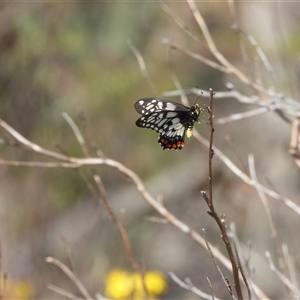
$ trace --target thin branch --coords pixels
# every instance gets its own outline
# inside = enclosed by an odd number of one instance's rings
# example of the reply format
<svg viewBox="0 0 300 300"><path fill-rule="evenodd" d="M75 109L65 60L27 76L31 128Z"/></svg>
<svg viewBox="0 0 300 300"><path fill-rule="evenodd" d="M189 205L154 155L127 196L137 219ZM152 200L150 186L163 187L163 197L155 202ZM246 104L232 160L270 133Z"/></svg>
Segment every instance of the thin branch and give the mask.
<svg viewBox="0 0 300 300"><path fill-rule="evenodd" d="M41 167L56 167L77 168L86 165L105 165L115 169L130 179L135 185L137 189L148 204L154 208L157 212L171 224L189 236L197 243L203 247L207 246L206 245L203 237L189 227L184 223L178 219L172 214L158 201L151 196L146 189L141 179L137 176L138 175L120 163L111 159L105 158L76 158L63 155L45 149L35 144L30 142L21 136L16 135L14 130L2 120L0 118L0 130L6 130L10 135L16 139L16 145L18 145L25 140L26 145L29 145L31 151L51 157L54 157L63 161L64 162L56 163L28 162L29 164L25 162L18 162L18 165L25 165L23 166L33 165ZM215 256L221 264L231 271L231 263L218 249L210 245ZM252 285L260 299L268 299L266 295L254 284ZM9 166L9 161L1 160L0 164L3 163ZM214 148L215 154L217 148ZM12 165L16 165L14 161Z"/></svg>
<svg viewBox="0 0 300 300"><path fill-rule="evenodd" d="M70 292L60 288L51 284L50 284L46 287L51 290L59 294L60 295L61 295L73 300L83 300L83 298L80 298L71 293Z"/></svg>
<svg viewBox="0 0 300 300"><path fill-rule="evenodd" d="M203 34L209 48L211 52L221 64L225 67L226 71L226 73L232 73L236 75L242 82L246 83L250 83L250 81L246 75L244 74L238 69L231 64L218 50L211 36L207 26L198 9L193 0L187 0L187 4L188 3L193 15L201 30Z"/></svg>
<svg viewBox="0 0 300 300"><path fill-rule="evenodd" d="M186 55L203 63L209 66L214 69L216 69L224 73L230 73L228 69L225 68L221 65L209 59L208 59L201 55L197 53L193 52L177 43L168 39L169 38L163 38L162 41L163 43L167 44L173 49L177 50Z"/></svg>
<svg viewBox="0 0 300 300"><path fill-rule="evenodd" d="M107 298L98 293L96 295L96 300L111 300Z"/></svg>
<svg viewBox="0 0 300 300"><path fill-rule="evenodd" d="M84 166L107 165L117 169L120 171L119 163L115 161L110 159L98 158L78 158L63 156L63 160L67 160L71 162L49 162L51 163L37 161L39 162L29 161L31 162L13 161L0 159L0 165L15 166L51 168L79 168ZM264 191L265 194L278 201L279 201L287 207L299 215L300 215L300 207L294 202L288 198L283 196L264 186L258 183L254 182L243 172L227 157L221 152L218 148L214 147L214 153L233 173L239 177L246 183L251 186L256 186ZM209 142L203 137L195 130L194 131L193 136L202 144L207 147ZM53 151L48 151L51 153ZM50 154L51 158L53 156ZM45 151L41 151L40 153Z"/></svg>
<svg viewBox="0 0 300 300"><path fill-rule="evenodd" d="M100 176L93 167L92 169L93 177L95 182L102 197L99 196L88 183L88 187L92 190L92 194L98 202L107 212L110 218L117 229L121 237L125 251L126 257L134 270L143 278L144 276L143 270L141 268L134 257L133 251L132 250L127 232L123 225L118 219L114 211L111 206L104 186ZM65 113L64 116L68 122L72 129L78 141L86 156L89 157L90 155L86 146L86 143L79 129L74 121ZM149 298L148 292L145 285L145 283L142 279L142 282L145 294Z"/></svg>
<svg viewBox="0 0 300 300"><path fill-rule="evenodd" d="M283 196L264 186L252 180L248 175L243 172L226 156L215 146L214 147L214 155L218 157L233 173L239 177L246 183L251 186L255 186L260 189L262 189L265 194L273 198L274 199L279 201L299 215L300 215L300 207L294 202L286 197L283 197ZM208 148L209 146L209 142L203 137L195 130L193 136L202 144Z"/></svg>
<svg viewBox="0 0 300 300"><path fill-rule="evenodd" d="M178 91L182 91L180 93L181 101L184 105L189 106L189 103L186 95L184 92L181 84L173 69L170 59L170 47L168 47L167 56L167 60L170 73L171 77L171 78L175 86Z"/></svg>
<svg viewBox="0 0 300 300"><path fill-rule="evenodd" d="M208 294L205 293L199 289L195 287L189 279L186 279L186 282L183 281L172 272L169 272L169 275L173 281L181 287L189 291L190 291L196 295L203 298L204 299L208 299L208 300L212 299L212 296ZM219 298L213 297L216 300L220 300Z"/></svg>
<svg viewBox="0 0 300 300"><path fill-rule="evenodd" d="M214 126L213 117L214 119L213 110L213 98L215 94L211 88L210 90L210 94L209 113L209 119L210 131L209 150L209 205L212 206L213 206L213 186L212 175L213 177L212 168L212 160L214 155L213 144L213 138L215 129Z"/></svg>
<svg viewBox="0 0 300 300"><path fill-rule="evenodd" d="M102 157L103 159L105 157L104 153L100 150L98 146L92 138L90 133L87 127L87 121L83 110L81 106L78 105L77 108L78 116L79 116L82 128L82 131L84 136L84 140L87 140L88 144L92 147L93 151L97 154L98 157ZM84 145L85 146L81 148L85 151L84 152L86 157L89 157L90 155L87 147Z"/></svg>
<svg viewBox="0 0 300 300"><path fill-rule="evenodd" d="M243 171L244 173L248 174L248 171L243 161L236 148L232 142L231 138L229 137L231 136L225 136L225 139L229 147L236 158L237 161L240 167Z"/></svg>
<svg viewBox="0 0 300 300"><path fill-rule="evenodd" d="M107 196L106 191L99 175L95 174L94 179L103 197L101 200L98 196L98 200L100 203L106 210L110 218L117 229L118 230L122 240L125 251L126 257L134 270L139 274L142 279L144 278L144 273L142 269L139 265L134 257L129 238L126 230L122 223L119 221L110 204ZM145 294L147 297L148 300L149 298L147 288L146 288L144 280L142 280L142 282Z"/></svg>
<svg viewBox="0 0 300 300"><path fill-rule="evenodd" d="M22 148L28 151L58 159L65 162L31 162L11 161L0 159L0 164L4 165L34 167L44 167L55 168L59 167L68 168L77 168L88 165L100 165L109 163L109 165L115 166L117 162L109 159L101 158L77 158L71 157L45 149L36 144L33 143L23 137L5 122L0 118L0 130L4 131L7 135L15 141L14 146ZM216 147L214 147L214 154L235 174L245 182L251 186L257 185L257 187L263 190L265 194L273 198L282 202L286 206L291 209L296 213L300 215L300 207L296 205L293 201L257 183L252 181L249 177L233 164L231 160L227 157ZM195 129L193 135L202 145L208 148L209 144L207 140L200 135Z"/></svg>
<svg viewBox="0 0 300 300"><path fill-rule="evenodd" d="M71 280L85 299L89 300L92 299L92 298L82 283L79 279L67 266L57 259L56 259L52 257L47 257L46 260L47 263L50 263L55 265L65 273Z"/></svg>
<svg viewBox="0 0 300 300"><path fill-rule="evenodd" d="M299 290L299 285L298 283L296 274L295 269L295 265L293 257L289 254L289 252L288 248L286 244L282 244L282 251L284 256L285 264L287 265L289 273L289 277L290 277L292 282L295 287ZM300 299L300 295L296 298L299 299Z"/></svg>
<svg viewBox="0 0 300 300"><path fill-rule="evenodd" d="M65 252L66 254L71 267L71 271L77 276L77 271L76 273L75 265L73 261L71 248L69 247L66 237L61 233L60 232L60 236L63 243Z"/></svg>
<svg viewBox="0 0 300 300"><path fill-rule="evenodd" d="M248 33L244 31L239 27L237 25L233 25L232 28L238 31L247 37L247 38L251 44L254 48L265 67L268 72L269 73L274 85L274 87L277 87L276 80L276 76L272 66L264 53L256 41L253 36Z"/></svg>
<svg viewBox="0 0 300 300"><path fill-rule="evenodd" d="M275 273L285 286L289 288L294 294L296 296L299 298L300 296L300 290L284 275L279 271L278 271L273 262L271 258L271 256L269 252L267 252L269 251L265 252L265 255L268 260L269 264L270 270Z"/></svg>
<svg viewBox="0 0 300 300"><path fill-rule="evenodd" d="M300 105L296 101L294 104L294 100L290 99L292 101L286 102L287 101L276 102L272 101L268 98L261 98L257 96L253 96L249 97L242 94L238 91L233 89L229 91L218 91L213 99L225 99L232 98L243 104L249 104L266 108L270 111L281 112L279 116L285 118L290 117L300 116ZM175 91L167 91L162 94L166 97L174 97L179 96L181 91L173 90ZM200 96L200 92L199 89L191 88L189 89L184 89L184 93L188 95L188 94L192 94ZM210 91L201 90L201 93L203 93L203 98L210 98ZM279 97L279 94L275 94L272 92L266 92L268 97L274 98L275 97Z"/></svg>
<svg viewBox="0 0 300 300"><path fill-rule="evenodd" d="M270 228L272 238L274 243L280 268L282 272L286 273L286 267L284 264L284 258L280 244L276 227L268 204L268 200L265 194L262 189L257 188L258 186L257 184L254 186L262 202L267 218ZM251 179L256 182L258 182L256 175L255 167L254 163L254 159L253 155L249 155L249 168Z"/></svg>
<svg viewBox="0 0 300 300"><path fill-rule="evenodd" d="M235 256L236 256L240 272L246 287L248 294L249 300L252 298L251 295L251 289L244 271L243 265L242 265L239 253L241 253L238 250L236 245L234 241L233 243L233 245L235 252Z"/></svg>
<svg viewBox="0 0 300 300"><path fill-rule="evenodd" d="M211 292L212 300L216 300L215 299L213 292L213 288L210 280L208 276L206 279L207 279Z"/></svg>
<svg viewBox="0 0 300 300"><path fill-rule="evenodd" d="M41 147L36 144L31 142L16 131L14 129L1 119L0 120L0 125L1 131L5 134L15 142L15 146L17 146L26 150L54 158L60 160L64 160L69 161L69 157L67 156L53 151L47 150Z"/></svg>
<svg viewBox="0 0 300 300"><path fill-rule="evenodd" d="M130 40L126 41L136 57L138 61L141 72L145 80L146 80L151 91L154 95L158 95L158 94L154 85L149 75L147 70L146 65L142 56L135 46L134 46Z"/></svg>
<svg viewBox="0 0 300 300"><path fill-rule="evenodd" d="M75 136L81 147L82 148L83 148L85 154L87 153L86 144L84 139L78 127L72 118L65 112L63 112L62 115L67 122L68 124L71 128Z"/></svg>
<svg viewBox="0 0 300 300"><path fill-rule="evenodd" d="M206 233L204 229L202 229L204 238L206 243L207 248L210 255L211 256L215 266L223 281L228 291L233 299L236 299L234 295L230 286L229 285L228 279L226 279L218 264L216 260L213 252L206 238Z"/></svg>
<svg viewBox="0 0 300 300"><path fill-rule="evenodd" d="M203 43L202 42L198 36L192 32L189 28L178 16L174 14L170 8L162 1L160 0L156 0L164 11L170 16L177 25L181 28L191 37L197 42L199 43Z"/></svg>
<svg viewBox="0 0 300 300"><path fill-rule="evenodd" d="M234 281L236 293L239 300L243 300L243 296L240 284L239 273L237 262L228 236L226 226L225 217L219 216L215 209L213 202L213 191L212 187L213 181L212 165L212 161L214 154L213 143L213 139L215 128L214 130L213 115L213 99L214 93L212 89L210 89L210 103L209 110L210 118L209 116L210 134L210 138L208 147L209 149L209 198L207 197L205 192L201 191L202 195L206 202L210 210L210 214L215 220L222 234L222 239L226 247L227 252L232 266L232 270ZM229 289L230 285L228 283L227 287L232 297L234 297L233 292Z"/></svg>
<svg viewBox="0 0 300 300"><path fill-rule="evenodd" d="M251 285L249 280L247 279L252 277L251 276L251 271L249 266L251 251L251 245L250 247L249 254L247 259L244 258L244 255L241 256L240 254L243 254L242 248L240 244L240 242L237 236L235 225L232 221L230 224L230 231L228 234L233 242L234 247L235 251L238 261L240 272L247 289L249 299L252 299ZM244 269L245 270L247 271L247 278L246 275ZM256 294L255 297L257 297Z"/></svg>
<svg viewBox="0 0 300 300"><path fill-rule="evenodd" d="M300 154L299 147L300 133L299 135L300 129L300 117L298 117L293 120L291 132L291 136L289 152L292 156L294 159L295 164L300 168Z"/></svg>
<svg viewBox="0 0 300 300"><path fill-rule="evenodd" d="M226 117L216 119L215 122L215 124L223 124L240 120L247 118L252 117L270 112L270 110L269 108L261 107L263 108L254 109L246 112L240 113L232 114Z"/></svg>

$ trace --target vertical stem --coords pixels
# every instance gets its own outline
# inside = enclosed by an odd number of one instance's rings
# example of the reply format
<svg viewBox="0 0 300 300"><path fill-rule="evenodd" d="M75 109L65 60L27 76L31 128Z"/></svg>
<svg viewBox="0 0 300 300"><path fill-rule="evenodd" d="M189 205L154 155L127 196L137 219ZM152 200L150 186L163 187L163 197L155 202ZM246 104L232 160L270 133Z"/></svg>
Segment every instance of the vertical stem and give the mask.
<svg viewBox="0 0 300 300"><path fill-rule="evenodd" d="M209 205L211 206L213 205L213 201L212 182L212 159L214 154L213 147L213 136L214 132L213 115L213 99L214 93L212 89L210 87L210 97L209 110L210 118L209 116L210 131L209 150Z"/></svg>
<svg viewBox="0 0 300 300"><path fill-rule="evenodd" d="M231 262L234 281L234 285L236 292L238 300L243 300L243 296L240 283L238 262L237 261L227 233L227 229L224 217L220 217L215 210L213 203L212 178L213 180L212 173L212 159L214 154L213 145L213 135L215 131L213 121L213 99L214 93L212 89L208 89L210 90L210 98L209 113L210 115L209 120L210 128L209 155L209 199L206 201L209 207L210 211L210 215L214 218L218 225L221 231L222 235L222 239L224 243ZM234 298L230 284L228 283L227 288L230 293Z"/></svg>

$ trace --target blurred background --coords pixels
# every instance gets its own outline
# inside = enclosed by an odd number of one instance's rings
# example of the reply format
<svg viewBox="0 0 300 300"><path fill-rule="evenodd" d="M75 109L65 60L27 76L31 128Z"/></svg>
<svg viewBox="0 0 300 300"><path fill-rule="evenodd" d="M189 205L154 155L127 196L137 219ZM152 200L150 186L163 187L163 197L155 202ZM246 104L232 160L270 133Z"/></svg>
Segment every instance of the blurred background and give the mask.
<svg viewBox="0 0 300 300"><path fill-rule="evenodd" d="M208 185L207 151L191 138L181 152L164 151L158 146L156 133L135 127L135 121L139 116L132 105L141 97L161 96L163 92L174 89L167 60L168 47L161 42L164 37L180 43L192 51L213 59L207 48L196 43L165 13L157 2L117 2L37 3L2 3L0 7L0 46L1 52L0 83L0 117L28 139L48 149L64 152L75 157L84 156L72 131L61 114L67 112L79 126L78 106L84 111L88 129L93 139L106 156L121 162L140 176L154 197L161 196L169 210L199 232L205 227L209 241L224 250L216 224L206 213L207 208L200 194ZM76 288L60 270L45 263L45 257L53 256L67 262L61 235L65 237L71 249L77 273L91 294L104 293L104 277L113 267L131 271L119 235L106 213L91 196L78 171L70 169L49 169L0 166L0 224L1 270L13 282L22 283L31 291L26 295L21 293L19 298L59 299L58 295L46 288L48 283L54 284L77 294ZM300 3L272 3L236 2L237 20L230 14L227 2L197 3L218 48L225 57L247 74L254 71L253 49L247 44L251 63L245 64L242 58L238 36L230 26L237 21L242 29L253 35L274 67L281 93L298 100L299 91ZM170 226L149 222L144 217L157 215L144 201L129 181L117 172L107 167L98 167L115 212L124 219L136 259L147 269L157 269L166 274L171 270L181 278L190 277L197 286L209 293L206 276L210 276L217 297L227 297L227 292L207 253L187 237ZM224 138L228 135L246 168L249 153L254 153L258 179L265 185L267 177L280 193L299 204L299 171L288 153L290 134L290 126L273 113L269 113L216 127L215 144L238 165L236 156ZM214 164L215 179L214 186L216 210L226 215L227 222L234 222L246 256L248 252L247 241L252 240L252 263L255 270L254 279L272 299L281 299L286 291L269 269L263 253L267 250L273 254L275 248L263 207L255 191L235 176L216 158ZM252 95L253 91L233 78L171 49L168 58L184 89L197 86L202 90L224 91L226 82L233 82L241 93ZM270 199L270 205L279 233L280 242L287 244L298 268L299 253L299 216L276 201ZM215 100L215 118L223 117L253 108L239 103L232 99ZM185 2L166 2L171 10L202 38L201 32ZM136 59L128 44L128 39L140 51L145 60L149 75L160 94L154 96L142 75ZM46 159L11 147L1 145L1 159L29 161ZM180 288L171 281L166 299L190 299L192 295ZM204 124L195 127L205 137L209 137L209 127ZM261 73L266 88L272 83L268 73ZM82 169L88 179L93 178L88 169ZM201 105L207 104L208 100L203 97L199 101ZM194 102L195 96L190 96L190 101Z"/></svg>

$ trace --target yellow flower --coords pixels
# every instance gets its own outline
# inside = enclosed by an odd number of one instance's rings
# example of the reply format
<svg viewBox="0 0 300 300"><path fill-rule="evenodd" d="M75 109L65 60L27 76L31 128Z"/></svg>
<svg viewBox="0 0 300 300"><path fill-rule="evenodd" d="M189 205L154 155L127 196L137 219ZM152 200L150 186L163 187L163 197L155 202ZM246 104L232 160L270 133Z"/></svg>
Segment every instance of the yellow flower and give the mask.
<svg viewBox="0 0 300 300"><path fill-rule="evenodd" d="M131 277L129 273L119 269L115 269L115 270L109 272L109 273L106 278L105 285L105 293L106 297L114 299L124 299L128 298L131 294L133 289L133 283Z"/></svg>
<svg viewBox="0 0 300 300"><path fill-rule="evenodd" d="M3 298L0 299L21 299L25 300L30 299L34 296L34 289L33 285L29 282L25 281L15 281L8 279L3 280L5 279L1 275Z"/></svg>
<svg viewBox="0 0 300 300"><path fill-rule="evenodd" d="M158 296L166 292L168 288L167 283L163 274L157 271L150 271L145 273L143 286L142 277L137 272L129 273L119 269L117 269L110 272L109 273L106 278L106 283L105 296L116 300L125 299L144 299L145 295L144 286L145 285L149 296L153 299Z"/></svg>
<svg viewBox="0 0 300 300"><path fill-rule="evenodd" d="M165 277L161 272L155 271L150 271L145 274L144 281L148 291L153 294L156 295L160 295L166 292L168 288L168 286Z"/></svg>

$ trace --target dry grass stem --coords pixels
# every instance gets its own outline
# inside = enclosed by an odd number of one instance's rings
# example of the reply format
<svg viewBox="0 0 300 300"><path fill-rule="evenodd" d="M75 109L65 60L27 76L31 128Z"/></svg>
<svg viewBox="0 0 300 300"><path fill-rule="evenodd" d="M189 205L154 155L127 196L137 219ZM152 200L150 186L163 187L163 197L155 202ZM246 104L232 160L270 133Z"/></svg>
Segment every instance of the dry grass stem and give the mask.
<svg viewBox="0 0 300 300"><path fill-rule="evenodd" d="M170 58L170 47L168 47L167 56L167 61L169 68L170 75L173 82L176 88L180 93L180 95L181 101L184 105L189 106L189 103L186 95L183 90L182 86L178 78L173 70Z"/></svg>
<svg viewBox="0 0 300 300"><path fill-rule="evenodd" d="M249 279L253 277L249 266L251 250L250 246L249 254L247 259L245 259L240 242L237 236L235 225L232 221L230 224L230 230L228 233L228 235L231 239L232 240L235 251L236 256L238 260L239 269L244 282L247 289L249 299L253 298L252 297L252 293L253 289L249 280ZM254 296L257 298L257 295Z"/></svg>
<svg viewBox="0 0 300 300"><path fill-rule="evenodd" d="M82 283L73 271L68 268L67 266L57 259L56 259L52 257L47 257L46 260L47 263L50 263L55 265L65 273L70 279L74 284L85 299L88 300L93 299L88 292Z"/></svg>
<svg viewBox="0 0 300 300"><path fill-rule="evenodd" d="M282 250L284 257L285 264L287 265L288 269L289 279L290 277L291 281L295 287L299 290L299 286L296 274L295 265L293 257L289 254L289 252L288 248L286 244L282 244Z"/></svg>
<svg viewBox="0 0 300 300"><path fill-rule="evenodd" d="M127 176L131 177L132 171L123 173L125 167L113 160L104 158L77 158L71 157L52 151L43 148L31 142L18 133L0 118L0 130L6 133L10 138L14 140L14 145L23 149L64 161L62 162L31 162L11 161L0 159L0 164L12 166L45 167L54 168L60 167L65 168L78 168L84 166L107 165L115 168ZM237 167L233 163L230 159L226 156L216 147L214 147L214 155L221 159L228 168L245 182L251 186L255 185L259 188L263 190L265 194L277 200L280 200L284 205L300 215L300 207L291 200L255 182L244 173ZM203 145L208 148L210 143L195 130L194 131L194 137Z"/></svg>
<svg viewBox="0 0 300 300"><path fill-rule="evenodd" d="M210 89L210 94L209 115L210 134L209 145L209 163L208 167L209 171L209 198L207 197L205 192L202 192L210 211L210 215L214 218L222 234L222 239L226 247L227 252L231 263L233 276L234 280L234 285L238 300L242 300L243 298L242 290L240 284L239 271L236 258L235 258L233 250L227 233L227 229L225 221L225 217L219 216L215 209L214 205L213 196L213 183L212 160L214 155L213 140L214 134L215 128L214 130L213 113L213 101L214 93L212 89ZM225 281L228 290L231 296L235 299L235 297L232 291L231 286L229 282ZM209 248L211 256L213 254ZM224 276L222 276L223 280L224 282ZM206 243L207 245L207 241L205 239Z"/></svg>
<svg viewBox="0 0 300 300"><path fill-rule="evenodd" d="M300 133L300 117L296 117L298 118L295 118L292 125L291 134L290 148L289 151L292 156L294 159L295 164L300 168L300 153L299 149Z"/></svg>
<svg viewBox="0 0 300 300"><path fill-rule="evenodd" d="M164 11L170 16L177 25L181 28L191 37L197 42L201 44L202 42L200 38L194 33L190 30L188 26L176 15L172 12L172 11L164 2L160 0L156 0Z"/></svg>
<svg viewBox="0 0 300 300"><path fill-rule="evenodd" d="M186 55L203 63L209 66L214 69L216 69L224 73L229 73L229 71L221 65L209 59L205 58L205 57L186 48L175 42L168 39L169 38L165 38L161 41L166 44L167 44L173 49L177 50Z"/></svg>
<svg viewBox="0 0 300 300"><path fill-rule="evenodd" d="M206 233L204 229L202 229L204 238L205 240L208 251L213 261L215 266L227 289L230 294L230 296L234 299L236 299L233 293L232 292L232 288L231 290L230 284L228 280L224 275L218 264L216 260L213 252L206 238Z"/></svg>
<svg viewBox="0 0 300 300"><path fill-rule="evenodd" d="M249 41L254 48L266 69L270 75L272 79L275 88L277 85L276 80L276 76L274 70L266 56L256 41L253 36L248 33L244 31L236 25L235 25L232 27L241 33L246 36Z"/></svg>
<svg viewBox="0 0 300 300"><path fill-rule="evenodd" d="M289 288L295 298L293 299L299 299L300 297L300 291L286 276L279 271L277 269L272 261L270 253L267 251L265 254L265 255L268 260L270 270L275 273L284 285L288 288Z"/></svg>
<svg viewBox="0 0 300 300"><path fill-rule="evenodd" d="M130 40L129 39L127 43L135 55L139 64L140 69L143 76L147 82L150 89L153 94L154 95L158 95L158 93L148 73L145 62L142 56L135 46L134 46Z"/></svg>
<svg viewBox="0 0 300 300"><path fill-rule="evenodd" d="M68 291L65 290L51 284L50 284L46 287L51 290L59 294L59 295L67 297L68 299L77 300L83 300L83 298L79 298L73 294Z"/></svg>
<svg viewBox="0 0 300 300"><path fill-rule="evenodd" d="M272 198L281 202L287 207L289 208L296 213L300 215L300 208L296 203L289 199L258 183L253 181L249 176L242 171L226 156L215 146L214 147L214 155L218 157L233 173L239 177L246 183L251 186L255 186L263 191L264 193ZM195 130L194 133L194 137L202 144L207 147L209 147L209 141L208 141L203 137Z"/></svg>
<svg viewBox="0 0 300 300"><path fill-rule="evenodd" d="M108 158L76 158L56 153L56 152L47 150L29 141L19 134L7 124L0 119L0 130L4 130L9 136L15 140L15 145L19 147L23 142L26 146L26 149L45 156L62 160L63 162L48 163L40 162L18 162L14 161L12 162L4 160L0 160L0 164L16 166L45 167L53 167L76 168L87 166L105 165L115 169L130 179L135 185L137 189L148 203L151 206L164 218L171 224L184 233L188 235L196 242L200 245L205 248L206 244L202 236L181 221L172 214L158 201L149 194L142 181L134 172L118 162ZM231 272L231 263L219 250L212 245L210 245L216 259ZM255 284L254 286L260 299L265 299L267 298L262 291ZM216 153L216 148L213 149Z"/></svg>
<svg viewBox="0 0 300 300"><path fill-rule="evenodd" d="M194 286L190 280L191 279L186 279L185 282L183 281L172 272L169 272L169 274L172 280L181 287L187 290L192 292L196 295L204 299L210 300L211 298L212 300L212 295L207 294L202 291ZM221 300L220 299L213 296L213 299L217 300Z"/></svg>
<svg viewBox="0 0 300 300"><path fill-rule="evenodd" d="M257 185L258 182L255 169L254 159L253 155L249 155L249 168L251 179L256 183L254 186L260 198L264 208L270 228L271 234L272 239L273 239L277 255L279 265L282 272L286 273L286 267L284 263L284 259L282 251L279 240L278 234L272 215L269 205L268 200L265 194L262 189L257 189L258 183Z"/></svg>
<svg viewBox="0 0 300 300"><path fill-rule="evenodd" d="M203 34L209 48L211 52L216 58L220 63L222 65L225 67L226 73L231 73L237 76L241 81L246 83L250 83L250 81L245 74L244 74L239 70L232 65L218 50L211 35L205 22L200 12L195 4L196 3L192 0L186 0L189 5L193 15L201 30Z"/></svg>
<svg viewBox="0 0 300 300"><path fill-rule="evenodd" d="M60 233L60 237L62 241L66 255L67 255L67 258L69 262L71 269L71 270L77 277L77 273L76 271L74 262L72 257L72 253L71 249L68 244L67 239L62 233Z"/></svg>

